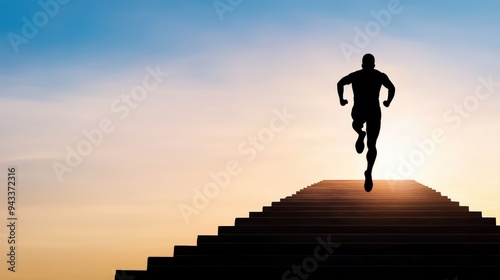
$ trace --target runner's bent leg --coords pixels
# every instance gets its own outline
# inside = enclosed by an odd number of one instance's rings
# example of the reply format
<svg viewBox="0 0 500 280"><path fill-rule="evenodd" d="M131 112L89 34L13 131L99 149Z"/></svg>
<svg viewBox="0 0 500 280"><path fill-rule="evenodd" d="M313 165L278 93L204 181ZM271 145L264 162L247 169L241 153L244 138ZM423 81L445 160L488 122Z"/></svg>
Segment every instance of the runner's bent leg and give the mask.
<svg viewBox="0 0 500 280"><path fill-rule="evenodd" d="M358 153L362 153L364 149L364 138L366 134L366 132L362 130L364 124L366 120L365 117L365 112L361 109L355 106L354 106L352 110L351 115L353 120L352 125L353 129L358 133L358 138L355 145L356 150Z"/></svg>
<svg viewBox="0 0 500 280"><path fill-rule="evenodd" d="M365 110L364 110L358 106L354 105L351 111L351 116L353 120L352 124L352 128L359 134L363 134L365 133L362 129L365 122L366 121L365 116Z"/></svg>

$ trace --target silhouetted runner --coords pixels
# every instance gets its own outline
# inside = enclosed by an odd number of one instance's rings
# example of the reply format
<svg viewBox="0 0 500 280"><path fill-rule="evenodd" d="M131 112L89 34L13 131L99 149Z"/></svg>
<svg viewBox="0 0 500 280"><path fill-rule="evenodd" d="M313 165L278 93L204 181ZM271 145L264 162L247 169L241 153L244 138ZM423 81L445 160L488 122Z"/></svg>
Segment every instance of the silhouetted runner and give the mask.
<svg viewBox="0 0 500 280"><path fill-rule="evenodd" d="M337 85L337 89L341 106L345 106L349 102L343 97L344 85L352 84L352 88L354 97L354 104L351 113L353 119L352 126L354 130L358 133L358 138L355 145L356 150L360 155L364 149L364 139L367 135L367 169L364 173L365 177L365 182L364 187L367 192L370 192L373 186L372 177L372 170L377 155L376 144L381 125L381 111L379 101L380 90L382 85L388 89L388 96L387 100L383 102L384 106L389 107L395 95L395 87L389 79L387 75L375 69L375 57L371 54L365 54L362 59L362 69L352 73L342 78ZM366 132L361 129L366 122Z"/></svg>

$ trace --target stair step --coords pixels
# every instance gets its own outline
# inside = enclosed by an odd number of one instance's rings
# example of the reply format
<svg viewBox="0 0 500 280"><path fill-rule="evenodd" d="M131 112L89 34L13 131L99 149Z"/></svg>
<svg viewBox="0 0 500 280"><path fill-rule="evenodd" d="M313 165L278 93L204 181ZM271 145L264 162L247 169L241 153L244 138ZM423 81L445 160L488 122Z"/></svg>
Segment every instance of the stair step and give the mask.
<svg viewBox="0 0 500 280"><path fill-rule="evenodd" d="M333 210L358 210L362 211L383 210L436 210L451 211L466 207L464 208L468 209L468 207L464 206L446 204L438 205L408 205L410 204L402 205L393 205L389 204L385 205L356 205L348 204L340 205L336 205L304 205L296 206L284 205L264 206L262 211L273 211L271 210L290 211L315 210L317 211L326 210L326 211Z"/></svg>
<svg viewBox="0 0 500 280"><path fill-rule="evenodd" d="M426 266L422 265L416 266L395 266L391 265L387 266L362 266L358 265L332 266L324 265L318 266L314 266L309 263L301 263L295 267L289 266L271 265L265 266L237 265L217 265L211 266L194 264L190 265L172 267L165 271L159 270L154 270L149 273L149 278L136 277L134 280L155 279L153 280L168 279L206 279L208 274L217 276L209 279L228 280L283 279L306 279L310 280L331 279L359 279L382 280L394 279L417 280L479 280L492 279L491 275L498 275L500 270L500 266L488 266L460 265L438 266L432 265Z"/></svg>
<svg viewBox="0 0 500 280"><path fill-rule="evenodd" d="M335 249L336 254L340 254L355 255L359 254L364 255L368 254L379 255L399 255L402 251L409 255L413 254L418 255L433 255L437 254L450 255L498 255L500 251L500 243L421 243L417 242L411 243L336 243L332 240L328 243L328 237L322 237L326 244L341 245ZM198 246L194 246L178 245L174 246L174 256L187 255L210 255L214 256L219 255L290 255L304 255L311 254L319 244L318 242L305 244L289 243L270 244L266 243L261 244L251 243L253 244L239 243L205 244Z"/></svg>
<svg viewBox="0 0 500 280"><path fill-rule="evenodd" d="M387 200L394 201L419 201L423 202L428 201L451 201L451 199L447 197L439 195L424 195L416 197L412 195L400 196L394 197L386 195L372 195L368 197L364 197L345 195L326 194L320 195L297 194L285 197L280 199L280 201L325 201L336 200L340 201L345 200L360 201L358 202L371 201Z"/></svg>
<svg viewBox="0 0 500 280"><path fill-rule="evenodd" d="M264 266L273 265L286 267L295 264L301 264L304 259L311 258L321 261L322 265L339 266L351 265L352 266L376 266L386 265L399 266L403 265L422 266L445 266L466 264L470 266L500 266L500 255L485 256L479 255L378 255L344 255L330 254L323 250L318 250L316 253L312 252L307 255L274 255L262 256L258 255L242 256L182 256L166 259L161 257L157 259L149 257L148 262L148 270L153 269L165 269L180 265L185 266L189 266L193 264L202 265L235 265Z"/></svg>
<svg viewBox="0 0 500 280"><path fill-rule="evenodd" d="M304 206L315 206L320 207L333 205L344 206L364 206L362 207L371 206L377 206L390 204L396 206L429 206L429 207L442 205L445 206L453 206L451 205L459 206L459 202L449 201L427 201L423 202L413 201L392 201L388 200L374 201L356 201L340 200L338 201L327 201L317 202L313 201L301 202L288 201L276 202L272 202L271 206L299 207Z"/></svg>
<svg viewBox="0 0 500 280"><path fill-rule="evenodd" d="M311 234L337 234L348 233L357 234L362 233L385 234L405 234L418 232L423 233L448 234L451 233L463 234L474 233L491 233L500 234L500 226L493 226L475 225L471 226L455 225L420 225L416 226L408 225L399 226L389 225L369 225L365 226L359 225L338 225L316 226L284 225L240 225L238 226L219 226L218 231L218 235L237 234L265 234L269 233L282 234L300 234L304 233Z"/></svg>
<svg viewBox="0 0 500 280"><path fill-rule="evenodd" d="M374 210L367 212L368 211L352 210L343 210L335 211L331 210L327 211L301 210L293 211L282 211L277 210L273 211L253 212L249 212L249 217L321 217L351 217L372 216L376 217L380 216L383 217L482 217L482 212L472 212L460 210L445 210L445 211L429 210Z"/></svg>
<svg viewBox="0 0 500 280"><path fill-rule="evenodd" d="M416 233L412 234L377 234L369 233L367 234L330 234L333 241L340 243L358 243L375 242L388 243L407 242L411 243L415 242L428 243L463 243L467 242L482 243L491 243L496 242L500 243L500 234L420 234ZM227 235L223 236L211 235L199 235L197 241L198 245L206 244L235 243L272 243L276 244L281 243L314 243L319 235L313 234L248 234L246 235Z"/></svg>
<svg viewBox="0 0 500 280"><path fill-rule="evenodd" d="M441 217L311 217L307 218L293 217L255 217L253 218L236 218L235 225L317 225L434 225L432 224L441 225L496 225L496 218L485 218Z"/></svg>

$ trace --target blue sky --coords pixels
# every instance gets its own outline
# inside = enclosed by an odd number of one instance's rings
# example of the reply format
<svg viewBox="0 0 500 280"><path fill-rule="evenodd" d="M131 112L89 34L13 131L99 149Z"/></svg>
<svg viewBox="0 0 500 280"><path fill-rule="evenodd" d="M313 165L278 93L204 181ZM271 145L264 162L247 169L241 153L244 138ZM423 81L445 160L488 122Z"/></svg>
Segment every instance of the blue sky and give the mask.
<svg viewBox="0 0 500 280"><path fill-rule="evenodd" d="M234 219L317 181L327 179L362 179L366 158L353 150L356 136L351 127L350 108L338 106L336 83L342 76L359 69L361 56L366 52L375 53L377 68L387 74L396 86L396 96L390 108L383 108L383 124L378 144L379 152L374 169L374 179L387 179L387 171L397 174L403 161L420 151L419 144L430 137L435 128L443 129L446 137L410 174L398 174L407 179L415 179L486 215L500 216L499 159L500 115L500 71L499 1L399 1L402 9L348 60L340 48L342 43L355 45L356 28L362 29L376 21L371 13L386 10L392 1L244 0L220 19L211 0L145 1L98 1L70 0L16 52L9 41L9 33L22 34L23 18L30 20L42 10L39 1L5 0L0 3L0 168L18 165L22 189L24 267L16 279L55 280L77 276L81 279L111 279L112 271L118 268L143 269L146 258L152 255L170 255L174 244L194 244L197 234L214 234L218 225L232 224ZM222 170L231 159L239 161L243 171L187 224L178 207L191 202L194 192L211 180L210 173ZM68 147L74 149L86 139L82 131L95 131L104 118L109 118L116 127L60 182L52 166L54 162L67 163ZM158 68L171 74L156 87L122 121L111 105L141 85L149 70ZM249 161L236 149L268 126L278 109L297 116ZM482 79L491 79L495 85L487 98L475 101L474 94ZM81 273L79 263L99 263L88 276ZM451 110L465 104L470 109L464 117ZM353 92L347 87L344 95L351 101ZM449 122L450 116L462 122Z"/></svg>
<svg viewBox="0 0 500 280"><path fill-rule="evenodd" d="M8 37L11 33L22 35L23 17L33 23L33 15L43 10L38 1L1 1L0 6L0 73L4 75L3 85L22 81L24 85L61 87L77 82L75 77L54 78L60 75L39 79L25 74L31 71L42 72L48 69L57 70L63 75L70 68L79 69L84 68L101 76L144 63L149 64L159 60L165 62L200 54L217 48L238 47L254 48L258 34L271 30L284 34L295 35L312 34L310 39L319 38L329 40L333 46L352 39L354 26L361 28L373 18L369 11L379 11L387 8L388 1L243 1L231 11L224 12L224 21L220 20L212 1L72 1L63 5L59 3L57 13L25 44L18 45L19 52L15 53ZM392 16L391 23L380 32L385 36L414 41L446 50L450 55L454 54L457 59L472 52L493 51L500 47L500 41L493 31L500 21L497 15L498 1L404 1L399 3L404 12ZM27 98L40 98L41 94L23 95ZM3 91L2 96L19 95ZM265 47L266 41L260 40L261 47ZM332 53L340 50L332 48ZM54 1L41 1L46 4Z"/></svg>
<svg viewBox="0 0 500 280"><path fill-rule="evenodd" d="M74 0L65 5L60 5L60 10L39 32L27 45L20 45L20 54L14 55L7 36L11 31L19 35L23 24L21 18L25 17L29 19L42 8L37 1L2 1L0 8L1 62L3 71L40 61L48 65L73 61L81 62L97 60L106 63L105 59L116 55L127 59L121 63L145 56L157 55L176 57L181 54L198 52L208 44L214 44L208 39L212 33L229 41L243 38L253 29L259 26L279 26L283 31L298 32L312 21L322 19L335 19L361 25L371 18L369 11L383 9L389 1L298 1L244 1L232 11L226 12L224 21L219 20L211 1L78 1ZM408 38L424 40L428 43L453 45L474 44L480 40L482 46L494 48L499 46L499 39L492 33L499 22L497 14L499 3L494 1L401 1L401 6L405 7L403 14L394 18L395 23L383 30L384 34ZM338 25L321 26L330 29L332 37L341 36L345 33Z"/></svg>

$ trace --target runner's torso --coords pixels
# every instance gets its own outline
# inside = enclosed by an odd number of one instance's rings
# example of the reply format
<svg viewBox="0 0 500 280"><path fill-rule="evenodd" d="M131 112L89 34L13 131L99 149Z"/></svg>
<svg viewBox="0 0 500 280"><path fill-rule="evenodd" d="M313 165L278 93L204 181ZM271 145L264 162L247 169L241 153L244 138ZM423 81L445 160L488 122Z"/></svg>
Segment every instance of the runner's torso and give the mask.
<svg viewBox="0 0 500 280"><path fill-rule="evenodd" d="M354 106L360 106L364 107L379 106L379 100L380 90L383 83L388 77L383 73L375 69L363 69L352 73L348 75L348 79L352 86L354 97Z"/></svg>

